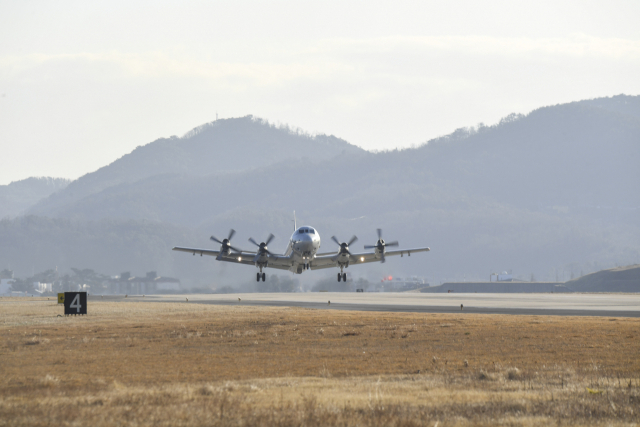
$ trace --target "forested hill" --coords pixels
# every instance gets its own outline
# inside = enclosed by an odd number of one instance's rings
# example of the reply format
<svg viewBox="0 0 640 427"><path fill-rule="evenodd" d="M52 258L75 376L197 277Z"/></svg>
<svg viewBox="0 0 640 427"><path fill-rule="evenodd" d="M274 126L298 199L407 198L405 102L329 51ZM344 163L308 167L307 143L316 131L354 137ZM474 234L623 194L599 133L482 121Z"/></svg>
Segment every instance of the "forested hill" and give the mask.
<svg viewBox="0 0 640 427"><path fill-rule="evenodd" d="M640 118L640 97L638 96L617 95L617 96L599 98L574 102L574 104L579 104L602 109L628 116L634 118Z"/></svg>
<svg viewBox="0 0 640 427"><path fill-rule="evenodd" d="M640 292L640 265L630 265L632 266L621 267L595 272L567 282L566 286L574 291L583 292Z"/></svg>
<svg viewBox="0 0 640 427"><path fill-rule="evenodd" d="M300 137L245 118L229 122L238 134L252 136L240 138L244 152L229 155L235 161L265 159L264 149L273 145L278 136L311 147L304 153L316 161L289 162L284 154L280 160L272 152L261 168L207 174L207 164L224 163L227 151L217 152L214 144L197 133L181 143L164 140L158 147L183 147L189 156L170 155L152 144L137 150L115 163L73 183L63 192L57 193L34 208L32 212L53 216L92 219L115 218L160 220L192 227L211 221L213 217L243 207L260 206L260 210L271 209L300 209L307 204L299 202L312 197L317 215L360 216L367 213L390 214L399 210L465 205L469 208L482 203L495 203L533 211L551 211L599 217L633 219L640 204L640 167L640 117L625 111L640 103L640 97L616 97L540 108L525 116L511 115L495 125L461 129L448 136L432 140L418 148L372 154L352 147L339 157L322 161L347 145L336 140ZM145 168L146 179L135 179L136 168L123 165L133 164L165 166ZM88 181L98 181L93 187L101 190L79 196L78 187L88 188ZM286 151L284 141L274 146L274 153ZM99 180L104 175L123 180L112 186L109 177ZM308 154L327 149L323 156ZM158 153L166 155L160 163ZM266 140L259 139L263 130Z"/></svg>
<svg viewBox="0 0 640 427"><path fill-rule="evenodd" d="M9 185L0 185L0 218L16 216L22 213L40 200L52 194L65 188L72 181L61 178L39 177L32 177L23 180L11 182Z"/></svg>
<svg viewBox="0 0 640 427"><path fill-rule="evenodd" d="M412 149L369 153L331 136L312 137L275 127L248 117L215 122L180 138L163 139L139 148L110 165L79 179L31 209L35 214L57 218L21 218L0 223L0 240L16 242L0 248L0 260L6 260L18 271L32 268L36 262L44 268L90 267L113 274L140 266L202 284L224 269L245 278L246 270L213 264L178 253L167 254L174 245L214 247L207 237L237 229L236 245L247 248L247 238L263 239L271 232L277 236L272 249L283 250L292 227L291 211L296 210L300 222L316 226L323 238L322 251L335 250L332 234L344 241L355 233L359 238L357 249L375 242L375 228L382 227L388 240L399 240L403 247L430 246L433 250L425 256L391 260L356 271L375 276L380 274L428 276L433 282L479 280L493 271L512 269L518 279L563 280L582 271L586 273L619 264L634 264L640 262L640 116L640 96L618 96L539 108L526 115L510 115L496 125L465 128ZM103 247L120 248L112 257ZM94 260L92 265L80 265L77 260Z"/></svg>
<svg viewBox="0 0 640 427"><path fill-rule="evenodd" d="M246 171L286 160L308 158L315 161L332 158L338 155L352 153L364 153L362 149L334 136L320 135L312 136L285 126L276 126L252 116L219 120L197 127L182 137L162 138L143 146L137 147L134 151L107 165L72 182L67 189L31 207L30 213L37 214L65 216L65 208L81 201L85 197L111 187L134 182L158 175L175 174L198 176L236 171Z"/></svg>
<svg viewBox="0 0 640 427"><path fill-rule="evenodd" d="M619 96L540 108L525 116L511 115L495 126L461 129L448 136L431 141L416 151L407 150L391 155L388 163L413 164L428 168L433 176L446 180L452 185L469 193L531 209L538 209L552 206L577 210L600 208L626 209L640 207L640 170L637 166L640 162L640 96Z"/></svg>

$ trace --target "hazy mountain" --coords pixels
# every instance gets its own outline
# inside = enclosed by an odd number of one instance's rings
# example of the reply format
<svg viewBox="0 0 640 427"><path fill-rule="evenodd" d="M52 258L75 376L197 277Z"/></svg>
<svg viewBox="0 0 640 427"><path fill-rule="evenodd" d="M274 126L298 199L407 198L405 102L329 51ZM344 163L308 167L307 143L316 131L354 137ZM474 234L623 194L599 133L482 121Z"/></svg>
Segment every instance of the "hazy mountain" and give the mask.
<svg viewBox="0 0 640 427"><path fill-rule="evenodd" d="M0 259L3 263L2 267L14 270L17 276L22 277L44 270L57 268L61 271L68 271L72 267L92 269L109 274L117 274L123 271L130 271L139 275L152 270L158 271L160 275L185 274L183 270L173 265L172 242L197 238L190 230L165 224L161 224L148 221L120 221L114 220L92 221L80 221L30 216L24 216L12 219L0 220ZM187 268L194 268L195 276L212 273L211 264L201 263Z"/></svg>
<svg viewBox="0 0 640 427"><path fill-rule="evenodd" d="M274 158L263 167L223 174L187 173L160 173L138 180L131 178L116 185L103 181L94 187L103 189L69 201L78 183L98 179L100 173L115 169L115 163L75 182L65 190L40 203L32 212L55 216L91 219L108 218L150 219L195 227L210 222L211 218L241 207L259 209L303 209L310 200L315 214L323 216L354 217L372 213L385 214L396 210L463 207L471 208L486 203L495 203L535 212L582 215L597 218L634 221L639 226L640 193L637 189L640 177L640 119L597 106L605 101L595 99L593 107L587 101L537 109L526 116L509 116L495 126L461 129L448 136L432 140L418 148L372 154L356 149L336 158L313 156L301 161L278 160ZM208 144L202 144L200 153L191 145L193 159L211 157ZM239 119L251 129L279 131L247 119ZM255 157L248 147L240 157ZM144 152L132 152L144 163ZM625 97L636 103L640 97Z"/></svg>
<svg viewBox="0 0 640 427"><path fill-rule="evenodd" d="M38 177L32 177L20 181L16 181L6 185L0 185L0 218L15 216L22 213L41 199L65 188L72 181L61 178Z"/></svg>
<svg viewBox="0 0 640 427"><path fill-rule="evenodd" d="M110 164L80 178L71 183L67 189L32 207L29 213L38 214L67 216L68 209L85 197L111 187L134 182L153 176L173 173L191 176L218 175L233 171L245 171L283 161L305 158L315 160L329 159L342 154L365 152L359 148L333 136L321 135L312 136L286 127L279 127L252 116L219 120L197 127L182 137L162 138L138 148Z"/></svg>
<svg viewBox="0 0 640 427"><path fill-rule="evenodd" d="M574 102L577 104L581 104L589 106L599 108L629 116L633 118L640 118L640 97L636 96L618 95L617 96L600 98Z"/></svg>
<svg viewBox="0 0 640 427"><path fill-rule="evenodd" d="M388 240L398 239L403 247L430 245L433 252L401 260L397 258L351 272L372 279L386 273L427 276L431 281L482 280L491 272L512 269L519 279L563 281L582 270L587 273L618 264L634 264L640 260L640 170L640 97L618 96L540 108L526 115L510 115L496 125L465 128L412 149L368 153L333 137L310 137L248 118L215 122L180 138L156 141L83 178L37 205L31 212L75 220L70 230L80 250L87 243L99 257L104 273L132 260L168 275L191 278L199 284L227 268L243 277L252 273L168 251L172 245L215 247L208 239L210 234L224 235L231 226L239 232L233 244L250 249L249 236L261 240L271 231L278 237L269 249L282 251L292 230L291 211L297 210L300 223L312 224L322 233L322 252L336 249L330 235L346 240L354 233L360 238L356 250L375 242L375 228L382 227ZM40 246L54 248L64 234L44 231L48 220L40 219L45 225L37 232L22 228L21 239L28 243L10 255L24 264L19 254L29 258ZM110 249L120 248L117 256L99 250L100 239L117 242ZM18 225L15 221L4 223L0 240ZM117 223L119 227L90 229L90 224ZM119 233L130 233L137 240L127 243ZM60 256L71 251L66 241ZM50 243L33 246L39 238ZM237 151L229 141L239 141Z"/></svg>
<svg viewBox="0 0 640 427"><path fill-rule="evenodd" d="M613 268L592 273L579 278L571 280L566 283L567 287L575 291L584 292L640 292L640 265L632 265L630 266Z"/></svg>

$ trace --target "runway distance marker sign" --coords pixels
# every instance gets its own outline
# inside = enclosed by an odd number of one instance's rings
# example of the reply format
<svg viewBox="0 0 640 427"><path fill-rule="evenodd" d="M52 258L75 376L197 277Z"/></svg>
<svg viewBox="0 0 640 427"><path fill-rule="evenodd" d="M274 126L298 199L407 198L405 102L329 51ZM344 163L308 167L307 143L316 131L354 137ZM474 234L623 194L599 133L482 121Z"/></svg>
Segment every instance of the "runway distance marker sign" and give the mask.
<svg viewBox="0 0 640 427"><path fill-rule="evenodd" d="M64 315L83 315L87 314L87 292L64 292Z"/></svg>

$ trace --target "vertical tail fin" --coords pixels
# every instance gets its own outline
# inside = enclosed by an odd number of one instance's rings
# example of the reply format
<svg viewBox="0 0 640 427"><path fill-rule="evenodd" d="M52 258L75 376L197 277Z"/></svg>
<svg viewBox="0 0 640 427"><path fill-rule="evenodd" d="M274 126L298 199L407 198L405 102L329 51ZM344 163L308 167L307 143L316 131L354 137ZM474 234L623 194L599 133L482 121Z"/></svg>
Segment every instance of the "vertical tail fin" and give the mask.
<svg viewBox="0 0 640 427"><path fill-rule="evenodd" d="M294 226L294 231L297 230L297 223L296 219L295 210L293 212L294 220L293 218Z"/></svg>

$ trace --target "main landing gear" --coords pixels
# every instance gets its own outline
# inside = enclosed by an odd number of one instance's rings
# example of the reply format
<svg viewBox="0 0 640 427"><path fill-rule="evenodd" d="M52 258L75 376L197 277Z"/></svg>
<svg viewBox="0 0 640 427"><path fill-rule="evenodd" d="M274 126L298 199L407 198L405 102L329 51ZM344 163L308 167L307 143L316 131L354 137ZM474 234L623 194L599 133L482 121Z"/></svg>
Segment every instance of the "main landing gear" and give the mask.
<svg viewBox="0 0 640 427"><path fill-rule="evenodd" d="M347 277L346 273L338 273L337 276L337 280L338 282L342 281L346 282L347 281Z"/></svg>
<svg viewBox="0 0 640 427"><path fill-rule="evenodd" d="M263 273L258 272L256 278L256 280L259 282L261 278L263 282L266 280L266 273L263 272Z"/></svg>

